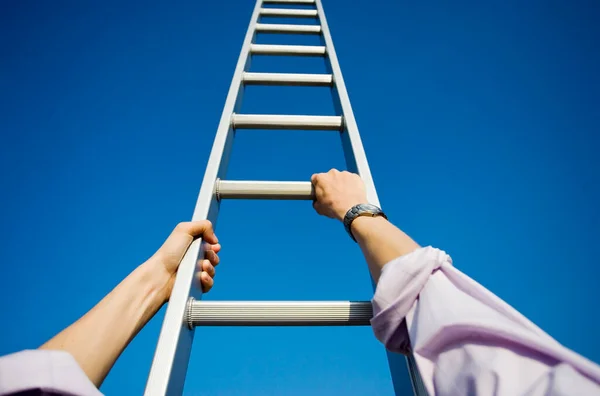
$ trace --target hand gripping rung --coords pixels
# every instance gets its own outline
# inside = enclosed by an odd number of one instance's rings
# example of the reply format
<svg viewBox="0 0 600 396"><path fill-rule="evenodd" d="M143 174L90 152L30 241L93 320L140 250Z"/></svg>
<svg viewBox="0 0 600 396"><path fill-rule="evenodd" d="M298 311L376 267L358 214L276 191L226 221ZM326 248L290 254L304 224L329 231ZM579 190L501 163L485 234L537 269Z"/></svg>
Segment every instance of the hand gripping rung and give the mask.
<svg viewBox="0 0 600 396"><path fill-rule="evenodd" d="M302 25L280 24L262 24L258 23L255 28L256 32L263 33L290 34L321 34L321 26L317 25Z"/></svg>
<svg viewBox="0 0 600 396"><path fill-rule="evenodd" d="M191 300L188 306L187 319L189 327L200 326L346 326L369 325L373 315L371 302L365 301L215 301L199 301Z"/></svg>
<svg viewBox="0 0 600 396"><path fill-rule="evenodd" d="M245 85L268 85L291 86L331 86L333 80L331 74L304 74L282 73L258 73L244 72L242 78Z"/></svg>
<svg viewBox="0 0 600 396"><path fill-rule="evenodd" d="M310 18L316 18L318 14L317 15L317 10L303 9L291 9L269 8L263 8L259 11L261 16L276 17L287 17Z"/></svg>
<svg viewBox="0 0 600 396"><path fill-rule="evenodd" d="M263 4L288 4L300 5L315 4L315 0L263 0Z"/></svg>
<svg viewBox="0 0 600 396"><path fill-rule="evenodd" d="M217 200L228 199L268 199L291 200L314 200L314 190L311 182L269 181L242 181L222 180L218 179L216 183L215 192Z"/></svg>
<svg viewBox="0 0 600 396"><path fill-rule="evenodd" d="M267 115L245 114L233 114L231 120L231 126L235 129L261 129L304 130L342 130L343 126L343 120L342 116L319 116L297 115Z"/></svg>
<svg viewBox="0 0 600 396"><path fill-rule="evenodd" d="M279 55L302 56L325 56L326 52L326 46L314 46L292 45L276 45L256 44L252 44L250 50L253 55Z"/></svg>

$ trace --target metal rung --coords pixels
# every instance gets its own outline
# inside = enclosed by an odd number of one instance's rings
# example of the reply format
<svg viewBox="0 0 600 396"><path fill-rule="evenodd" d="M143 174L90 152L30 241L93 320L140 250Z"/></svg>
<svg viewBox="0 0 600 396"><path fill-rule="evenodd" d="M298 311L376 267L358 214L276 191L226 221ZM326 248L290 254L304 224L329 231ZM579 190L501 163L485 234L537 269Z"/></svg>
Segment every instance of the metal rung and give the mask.
<svg viewBox="0 0 600 396"><path fill-rule="evenodd" d="M317 18L317 10L297 9L291 9L269 8L262 8L260 11L261 16L278 17L300 17Z"/></svg>
<svg viewBox="0 0 600 396"><path fill-rule="evenodd" d="M297 302L283 301L200 301L192 300L188 306L187 321L190 327L201 326L346 326L369 325L373 315L371 302L365 301L301 301Z"/></svg>
<svg viewBox="0 0 600 396"><path fill-rule="evenodd" d="M321 26L317 25L302 25L280 24L263 24L257 23L255 28L256 32L263 33L291 34L321 34Z"/></svg>
<svg viewBox="0 0 600 396"><path fill-rule="evenodd" d="M315 0L263 0L263 4L291 4L298 5L311 4L315 4Z"/></svg>
<svg viewBox="0 0 600 396"><path fill-rule="evenodd" d="M218 179L216 183L215 192L217 200L228 199L269 199L292 200L313 200L314 196L314 190L311 182L294 182L272 181L242 181L222 180Z"/></svg>
<svg viewBox="0 0 600 396"><path fill-rule="evenodd" d="M192 219L206 219L214 223L218 220L221 207L219 200L226 198L298 199L309 205L314 196L312 182L223 181L229 164L236 136L240 133L255 133L238 129L290 129L335 130L341 137L346 166L349 171L359 174L363 182L369 203L380 206L378 197L331 35L322 3L328 0L255 0L255 4L235 68L208 160ZM205 254L202 238L193 241L182 258L173 285L145 389L144 396L178 396L184 393L195 332L194 327L198 325L252 325L256 326L277 325L368 325L373 315L370 302L311 302L307 303L249 302L211 302L193 300L202 295L202 291L195 287L198 261ZM239 109L243 109L244 84L254 82L283 83L281 76L246 74L256 55L305 55L322 57L327 71L333 75L332 96L336 117L236 114ZM411 352L407 359L412 389L403 368L405 358L400 354L387 352L394 394L426 396L427 392ZM263 33L317 35L319 47L254 44L256 37ZM278 9L316 9L316 19L301 18L281 24L275 18L263 18L274 23L259 23L264 8L271 7ZM311 4L315 6L286 6L291 3ZM282 5L264 6L265 2ZM284 70L270 70L278 73ZM299 22L303 25L292 25Z"/></svg>
<svg viewBox="0 0 600 396"><path fill-rule="evenodd" d="M341 130L343 126L343 118L340 116L328 116L288 115L266 115L244 114L234 114L231 119L231 124L234 129L261 129L304 130Z"/></svg>
<svg viewBox="0 0 600 396"><path fill-rule="evenodd" d="M256 44L252 44L250 50L253 55L285 55L308 56L324 56L326 52L326 46L314 46L292 45L274 45Z"/></svg>
<svg viewBox="0 0 600 396"><path fill-rule="evenodd" d="M331 74L303 74L281 73L258 73L244 72L242 77L243 81L246 85L270 85L293 86L331 86L333 80Z"/></svg>

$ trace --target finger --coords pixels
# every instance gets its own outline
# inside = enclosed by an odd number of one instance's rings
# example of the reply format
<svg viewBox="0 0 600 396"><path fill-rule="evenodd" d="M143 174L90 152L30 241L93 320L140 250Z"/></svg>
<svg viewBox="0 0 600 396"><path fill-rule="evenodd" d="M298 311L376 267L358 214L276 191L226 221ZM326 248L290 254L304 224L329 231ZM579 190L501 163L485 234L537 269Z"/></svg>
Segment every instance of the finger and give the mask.
<svg viewBox="0 0 600 396"><path fill-rule="evenodd" d="M207 273L211 278L215 276L216 274L216 269L209 260L203 259L205 260L199 260L196 267L196 274L198 275L203 272Z"/></svg>
<svg viewBox="0 0 600 396"><path fill-rule="evenodd" d="M217 244L218 240L214 232L213 227L211 222L207 220L199 220L201 221L185 222L179 223L176 228L177 229L195 238L197 237L201 237L207 242L211 244Z"/></svg>
<svg viewBox="0 0 600 396"><path fill-rule="evenodd" d="M198 263L198 272L205 272L212 278L214 278L217 273L217 271L210 261L206 260L203 260Z"/></svg>
<svg viewBox="0 0 600 396"><path fill-rule="evenodd" d="M322 204L320 202L316 201L314 202L313 203L313 207L318 214L322 215L324 214Z"/></svg>
<svg viewBox="0 0 600 396"><path fill-rule="evenodd" d="M219 253L222 247L219 243L215 244L206 244L206 249L209 250L210 250L216 253Z"/></svg>
<svg viewBox="0 0 600 396"><path fill-rule="evenodd" d="M325 193L325 191L322 185L319 184L314 186L314 201L318 201L322 200Z"/></svg>
<svg viewBox="0 0 600 396"><path fill-rule="evenodd" d="M208 274L208 276L209 276L214 279L214 278L217 273L214 266L209 262L207 261L203 261L202 264L202 270Z"/></svg>
<svg viewBox="0 0 600 396"><path fill-rule="evenodd" d="M206 250L205 253L204 258L210 262L211 264L215 266L219 264L220 260L219 256L214 252L210 250Z"/></svg>
<svg viewBox="0 0 600 396"><path fill-rule="evenodd" d="M318 182L319 176L319 175L315 173L311 177L311 182L314 186Z"/></svg>
<svg viewBox="0 0 600 396"><path fill-rule="evenodd" d="M201 285L201 288L204 293L206 293L211 290L214 284L214 280L205 272L202 272L196 275L197 279Z"/></svg>

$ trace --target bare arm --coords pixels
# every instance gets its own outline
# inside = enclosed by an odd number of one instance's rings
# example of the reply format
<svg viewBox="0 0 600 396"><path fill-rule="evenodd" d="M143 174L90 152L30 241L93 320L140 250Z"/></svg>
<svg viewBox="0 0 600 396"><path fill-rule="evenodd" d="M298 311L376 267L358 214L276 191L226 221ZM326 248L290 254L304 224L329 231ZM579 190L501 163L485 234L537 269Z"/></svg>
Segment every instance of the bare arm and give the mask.
<svg viewBox="0 0 600 396"><path fill-rule="evenodd" d="M371 323L375 336L391 351L405 354L412 352L425 387L430 395L494 394L521 395L527 394L554 395L563 394L600 395L600 366L565 348L511 307L485 288L453 267L451 259L445 252L431 247L421 248L409 237L382 217L357 217L351 225L351 231L363 251L373 277L377 282L377 290L372 300L374 316ZM367 202L363 181L356 175L333 170L312 177L316 195L315 209L322 215L341 220L353 205Z"/></svg>
<svg viewBox="0 0 600 396"><path fill-rule="evenodd" d="M94 307L81 318L44 344L38 349L55 350L62 350L70 353L75 359L91 381L99 387L120 355L129 343L169 298L178 266L191 242L200 235L208 245L206 259L199 263L198 279L204 291L209 291L213 284L214 268L218 263L218 252L220 248L210 222L206 221L179 224L160 249L147 261L138 267Z"/></svg>
<svg viewBox="0 0 600 396"><path fill-rule="evenodd" d="M394 259L418 249L419 245L401 230L382 217L358 217L352 222L351 229L353 235L359 244L366 259L372 276L375 282L378 282L383 266ZM342 221L348 210L357 204L368 203L364 185L361 179L358 175L344 171L344 173L333 169L327 173L315 174L311 179L315 187L316 199L314 206L319 214Z"/></svg>
<svg viewBox="0 0 600 396"><path fill-rule="evenodd" d="M383 266L394 259L412 252L420 246L406 234L387 220L382 217L358 217L352 222L351 231L359 244L367 262L373 278L375 282L378 282Z"/></svg>

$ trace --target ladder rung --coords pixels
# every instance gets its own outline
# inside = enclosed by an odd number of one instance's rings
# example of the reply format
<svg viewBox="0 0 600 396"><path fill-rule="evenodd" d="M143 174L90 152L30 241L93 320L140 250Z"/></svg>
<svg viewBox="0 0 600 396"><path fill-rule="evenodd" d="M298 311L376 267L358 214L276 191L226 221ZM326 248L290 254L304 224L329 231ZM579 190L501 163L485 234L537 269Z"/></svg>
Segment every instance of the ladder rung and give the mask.
<svg viewBox="0 0 600 396"><path fill-rule="evenodd" d="M341 116L319 116L297 115L267 115L245 114L234 114L232 117L232 127L235 129L261 129L304 130L341 130L343 125L343 120Z"/></svg>
<svg viewBox="0 0 600 396"><path fill-rule="evenodd" d="M257 32L264 33L291 34L321 34L321 26L317 25L302 25L280 24L262 24L258 23L255 28Z"/></svg>
<svg viewBox="0 0 600 396"><path fill-rule="evenodd" d="M192 301L188 307L187 321L189 326L269 326L345 326L370 325L370 320L373 316L371 303L367 301L301 301L297 302L279 301Z"/></svg>
<svg viewBox="0 0 600 396"><path fill-rule="evenodd" d="M277 17L301 17L316 18L318 14L317 15L317 10L303 9L291 9L269 8L261 8L260 13L262 16Z"/></svg>
<svg viewBox="0 0 600 396"><path fill-rule="evenodd" d="M315 0L263 0L263 4L293 4L297 5L310 4L315 4Z"/></svg>
<svg viewBox="0 0 600 396"><path fill-rule="evenodd" d="M326 52L326 46L314 46L292 45L277 45L255 44L251 44L251 53L261 55L286 55L309 56L324 56Z"/></svg>
<svg viewBox="0 0 600 396"><path fill-rule="evenodd" d="M314 190L311 182L256 181L245 181L217 180L216 185L216 194L217 200L228 199L269 199L292 200L314 200Z"/></svg>
<svg viewBox="0 0 600 396"><path fill-rule="evenodd" d="M245 72L243 75L243 82L247 85L271 85L294 86L331 86L333 80L331 74L304 74L282 73L257 73Z"/></svg>

